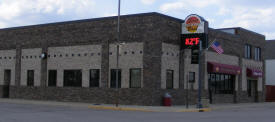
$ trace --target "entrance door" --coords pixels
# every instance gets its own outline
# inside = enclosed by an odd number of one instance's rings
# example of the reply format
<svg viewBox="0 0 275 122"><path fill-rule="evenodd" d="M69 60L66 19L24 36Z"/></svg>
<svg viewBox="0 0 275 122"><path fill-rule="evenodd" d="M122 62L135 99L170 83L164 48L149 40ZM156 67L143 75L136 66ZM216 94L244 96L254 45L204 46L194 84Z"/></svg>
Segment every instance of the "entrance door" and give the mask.
<svg viewBox="0 0 275 122"><path fill-rule="evenodd" d="M3 96L4 98L8 98L9 96L9 89L11 78L11 70L4 70L4 81Z"/></svg>
<svg viewBox="0 0 275 122"><path fill-rule="evenodd" d="M252 98L254 102L258 102L258 91L257 87L258 89L257 80L248 80L248 89L247 87L248 92L248 96Z"/></svg>

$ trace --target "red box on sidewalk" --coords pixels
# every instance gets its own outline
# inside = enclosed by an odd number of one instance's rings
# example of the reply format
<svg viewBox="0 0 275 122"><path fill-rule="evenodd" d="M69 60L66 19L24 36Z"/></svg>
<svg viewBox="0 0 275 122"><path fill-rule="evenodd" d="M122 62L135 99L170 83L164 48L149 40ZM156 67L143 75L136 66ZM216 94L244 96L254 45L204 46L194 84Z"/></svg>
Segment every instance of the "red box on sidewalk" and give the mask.
<svg viewBox="0 0 275 122"><path fill-rule="evenodd" d="M163 105L166 106L171 106L171 98L163 98Z"/></svg>

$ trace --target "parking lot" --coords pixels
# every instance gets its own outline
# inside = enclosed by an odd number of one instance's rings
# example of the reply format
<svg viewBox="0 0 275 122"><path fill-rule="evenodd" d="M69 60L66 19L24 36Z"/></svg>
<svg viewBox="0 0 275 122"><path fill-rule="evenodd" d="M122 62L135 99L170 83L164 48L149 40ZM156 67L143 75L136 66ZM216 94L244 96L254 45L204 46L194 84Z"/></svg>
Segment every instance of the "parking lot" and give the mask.
<svg viewBox="0 0 275 122"><path fill-rule="evenodd" d="M14 103L0 102L0 122L89 122L93 121L98 122L106 122L110 121L115 122L139 122L143 121L158 122L174 121L195 122L247 122L271 122L275 121L275 103L270 104L260 103L256 105L240 107L228 107L224 108L220 106L210 112L150 112L128 111L99 110L89 108L84 106L70 105L71 106L63 105L52 105L38 104Z"/></svg>

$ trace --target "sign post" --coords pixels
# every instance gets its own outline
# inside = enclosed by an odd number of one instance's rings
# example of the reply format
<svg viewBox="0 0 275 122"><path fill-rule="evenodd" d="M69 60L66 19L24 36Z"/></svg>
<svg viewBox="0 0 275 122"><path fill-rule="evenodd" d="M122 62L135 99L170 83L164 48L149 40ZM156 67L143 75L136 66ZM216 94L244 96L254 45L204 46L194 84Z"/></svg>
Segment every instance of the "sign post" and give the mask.
<svg viewBox="0 0 275 122"><path fill-rule="evenodd" d="M195 14L190 14L192 15L187 16L184 23L182 25L181 45L181 49L187 49L198 50L199 54L198 55L198 77L199 75L198 82L198 98L197 108L202 108L201 99L201 93L202 87L201 89L202 83L202 65L202 61L201 63L203 49L207 48L208 46L208 22L201 17Z"/></svg>

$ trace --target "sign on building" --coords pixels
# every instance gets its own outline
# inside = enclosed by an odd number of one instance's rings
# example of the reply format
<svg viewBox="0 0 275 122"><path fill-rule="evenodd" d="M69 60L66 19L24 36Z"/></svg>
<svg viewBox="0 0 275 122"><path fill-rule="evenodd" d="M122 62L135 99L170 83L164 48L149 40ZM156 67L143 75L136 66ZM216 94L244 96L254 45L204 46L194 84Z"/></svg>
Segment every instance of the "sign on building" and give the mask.
<svg viewBox="0 0 275 122"><path fill-rule="evenodd" d="M181 48L184 49L188 48L191 49L198 49L199 47L199 42L201 39L202 43L202 47L205 48L207 47L208 37L208 22L201 17L195 14L190 14L192 15L187 16L184 23L182 23L182 27L181 42Z"/></svg>

